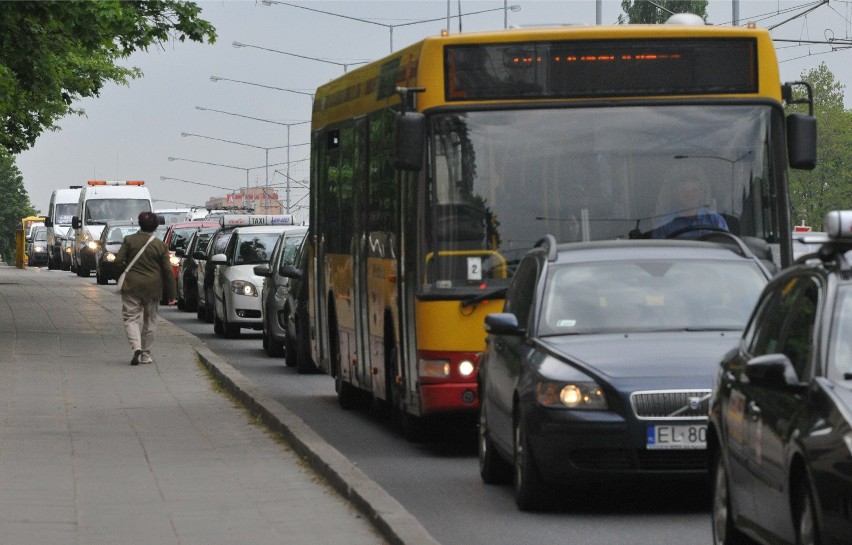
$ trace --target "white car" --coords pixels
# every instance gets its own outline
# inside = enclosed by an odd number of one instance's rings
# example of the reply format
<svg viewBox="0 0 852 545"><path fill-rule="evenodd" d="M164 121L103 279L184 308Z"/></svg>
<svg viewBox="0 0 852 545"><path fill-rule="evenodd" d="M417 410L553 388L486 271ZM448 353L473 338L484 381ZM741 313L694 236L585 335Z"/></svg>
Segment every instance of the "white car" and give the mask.
<svg viewBox="0 0 852 545"><path fill-rule="evenodd" d="M224 253L212 255L210 263L215 266L213 285L214 305L214 332L218 335L230 338L239 336L241 328L262 329L261 295L263 283L263 277L256 275L253 270L255 265L268 263L274 246L281 233L292 226L277 225L235 227Z"/></svg>

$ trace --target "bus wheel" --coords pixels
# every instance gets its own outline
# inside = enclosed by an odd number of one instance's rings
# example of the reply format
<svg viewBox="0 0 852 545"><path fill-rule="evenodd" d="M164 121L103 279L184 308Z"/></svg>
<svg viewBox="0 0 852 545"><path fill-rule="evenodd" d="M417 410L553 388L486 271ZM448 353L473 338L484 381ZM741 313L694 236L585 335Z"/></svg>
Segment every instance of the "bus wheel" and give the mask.
<svg viewBox="0 0 852 545"><path fill-rule="evenodd" d="M296 320L296 329L297 337L295 344L297 367L298 374L313 374L321 372L312 358L311 343L308 321L307 311L299 312L297 309Z"/></svg>
<svg viewBox="0 0 852 545"><path fill-rule="evenodd" d="M341 361L339 339L339 334L336 324L331 323L329 330L329 340L332 370L335 377L335 387L340 407L345 410L350 410L355 409L358 405L358 391L352 384L344 380L341 368Z"/></svg>

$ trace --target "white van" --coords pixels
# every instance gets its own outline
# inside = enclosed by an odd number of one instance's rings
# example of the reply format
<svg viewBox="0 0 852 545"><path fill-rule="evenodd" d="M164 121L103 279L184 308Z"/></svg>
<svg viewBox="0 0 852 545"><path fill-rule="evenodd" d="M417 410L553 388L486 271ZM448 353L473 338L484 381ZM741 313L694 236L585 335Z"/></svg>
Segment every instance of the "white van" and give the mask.
<svg viewBox="0 0 852 545"><path fill-rule="evenodd" d="M75 241L72 253L72 270L82 277L88 277L95 266L95 254L98 240L104 227L108 222L118 220L138 220L139 213L153 211L152 201L148 190L143 181L99 181L90 181L81 189L75 215L72 219L72 226L75 231Z"/></svg>
<svg viewBox="0 0 852 545"><path fill-rule="evenodd" d="M76 212L82 186L71 186L66 189L56 189L52 193L47 214L44 222L47 229L48 257L48 270L61 269L62 261L62 239L71 225L72 218Z"/></svg>

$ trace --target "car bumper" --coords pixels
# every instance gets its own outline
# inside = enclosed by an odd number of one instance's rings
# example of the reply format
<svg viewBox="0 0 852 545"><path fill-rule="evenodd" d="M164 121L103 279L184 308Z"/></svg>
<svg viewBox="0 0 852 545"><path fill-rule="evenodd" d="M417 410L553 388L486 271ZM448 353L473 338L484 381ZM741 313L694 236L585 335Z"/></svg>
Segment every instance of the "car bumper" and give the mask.
<svg viewBox="0 0 852 545"><path fill-rule="evenodd" d="M116 269L114 262L109 262L101 261L99 267L100 275L105 278L111 280L117 280Z"/></svg>
<svg viewBox="0 0 852 545"><path fill-rule="evenodd" d="M597 478L607 475L617 476L632 475L703 475L708 472L707 449L649 449L647 443L648 428L652 425L683 424L687 422L657 421L629 421L614 412L604 411L573 411L558 409L547 409L536 406L526 417L528 435L535 463L543 479L553 482L563 482L584 477ZM696 421L689 424L707 424Z"/></svg>
<svg viewBox="0 0 852 545"><path fill-rule="evenodd" d="M261 302L260 297L252 297L227 293L226 296L226 306L228 314L227 318L230 323L234 324L238 324L242 327L250 327L258 329L262 328Z"/></svg>
<svg viewBox="0 0 852 545"><path fill-rule="evenodd" d="M48 264L49 258L49 254L46 252L37 252L28 256L29 264L30 266L34 266L44 265Z"/></svg>

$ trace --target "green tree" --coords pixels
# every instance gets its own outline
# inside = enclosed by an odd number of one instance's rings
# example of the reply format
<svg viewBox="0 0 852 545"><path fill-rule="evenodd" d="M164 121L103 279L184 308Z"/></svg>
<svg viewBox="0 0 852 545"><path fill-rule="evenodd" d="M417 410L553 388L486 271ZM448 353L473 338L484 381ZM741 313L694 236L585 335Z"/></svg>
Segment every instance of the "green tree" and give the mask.
<svg viewBox="0 0 852 545"><path fill-rule="evenodd" d="M662 24L674 13L694 13L706 21L708 0L657 0L653 1L645 0L622 0L621 4L624 14L619 16L618 24Z"/></svg>
<svg viewBox="0 0 852 545"><path fill-rule="evenodd" d="M789 180L792 222L797 225L803 222L816 230L822 230L825 213L836 209L852 209L852 162L848 153L852 146L852 110L844 110L844 85L837 81L824 62L817 67L802 73L800 78L812 85L814 100L814 114L817 120L817 167L811 171L791 171ZM806 113L805 106L797 105L788 109Z"/></svg>
<svg viewBox="0 0 852 545"><path fill-rule="evenodd" d="M25 217L38 214L31 204L23 182L23 178L15 163L14 158L5 148L0 147L0 193L3 197L0 203L0 256L9 263L14 263L16 248L15 231L21 227L21 219Z"/></svg>
<svg viewBox="0 0 852 545"><path fill-rule="evenodd" d="M181 0L109 0L87 1L42 0L32 1L0 2L0 118L4 126L0 134L0 144L14 154L30 148L44 130L57 130L56 121L69 114L83 114L82 110L73 106L81 98L97 96L108 81L123 85L142 75L138 68L115 65L117 61L125 58L135 51L146 50L153 45L158 46L170 39L214 43L216 36L214 26L199 17L201 10L195 3Z"/></svg>

